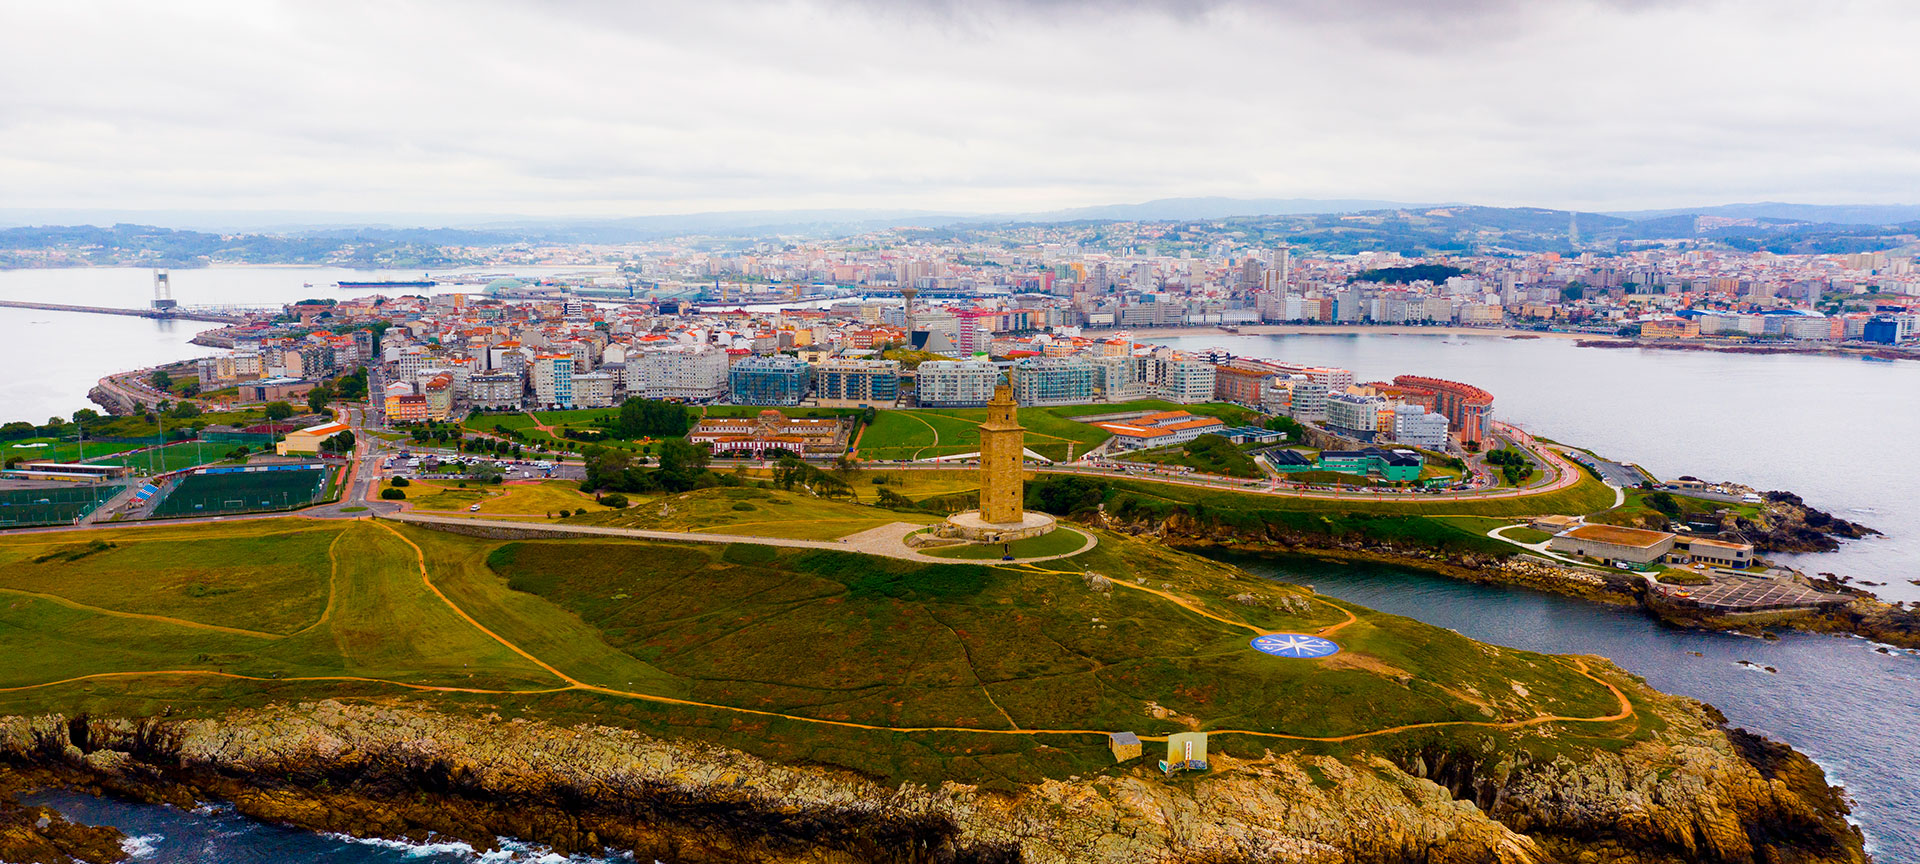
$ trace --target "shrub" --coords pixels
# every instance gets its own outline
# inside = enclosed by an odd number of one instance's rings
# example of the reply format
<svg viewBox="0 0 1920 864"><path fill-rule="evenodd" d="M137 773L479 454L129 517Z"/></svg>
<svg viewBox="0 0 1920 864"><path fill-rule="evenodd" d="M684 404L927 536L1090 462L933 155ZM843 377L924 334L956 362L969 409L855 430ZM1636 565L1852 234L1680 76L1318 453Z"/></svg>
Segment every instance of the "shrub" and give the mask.
<svg viewBox="0 0 1920 864"><path fill-rule="evenodd" d="M403 488L410 486L411 482L408 478L402 477L397 477L392 480L390 485L394 487Z"/></svg>
<svg viewBox="0 0 1920 864"><path fill-rule="evenodd" d="M619 509L627 507L629 502L625 495L618 493L611 493L596 497L596 503L610 508Z"/></svg>
<svg viewBox="0 0 1920 864"><path fill-rule="evenodd" d="M397 488L390 488L383 490L380 494L380 498L384 500L404 500L407 496L404 490Z"/></svg>
<svg viewBox="0 0 1920 864"><path fill-rule="evenodd" d="M732 505L731 509L735 511L748 512L754 511L756 508L752 505L743 501Z"/></svg>

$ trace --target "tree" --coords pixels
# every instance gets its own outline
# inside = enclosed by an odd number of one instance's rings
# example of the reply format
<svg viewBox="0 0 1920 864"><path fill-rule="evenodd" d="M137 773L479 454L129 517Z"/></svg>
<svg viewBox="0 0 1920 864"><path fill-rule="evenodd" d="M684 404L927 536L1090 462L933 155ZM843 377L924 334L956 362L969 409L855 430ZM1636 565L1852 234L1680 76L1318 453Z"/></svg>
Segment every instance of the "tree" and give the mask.
<svg viewBox="0 0 1920 864"><path fill-rule="evenodd" d="M1680 515L1681 507L1673 495L1665 491L1658 491L1646 497L1646 504L1669 517L1676 517Z"/></svg>
<svg viewBox="0 0 1920 864"><path fill-rule="evenodd" d="M659 466L654 473L661 487L671 492L681 492L695 488L701 476L705 474L711 455L705 448L692 444L681 438L669 438L660 442L658 459Z"/></svg>
<svg viewBox="0 0 1920 864"><path fill-rule="evenodd" d="M163 369L154 371L150 377L151 382L154 388L161 391L165 391L170 390L174 382L170 373Z"/></svg>
<svg viewBox="0 0 1920 864"><path fill-rule="evenodd" d="M183 400L169 412L169 416L176 418L183 419L195 417L201 413L199 406L195 402Z"/></svg>
<svg viewBox="0 0 1920 864"><path fill-rule="evenodd" d="M96 422L101 419L101 415L92 409L83 408L75 411L72 416L73 421L78 424L84 424Z"/></svg>
<svg viewBox="0 0 1920 864"><path fill-rule="evenodd" d="M326 384L320 384L311 389L307 395L307 403L311 411L315 413L321 413L325 411L328 404L334 397L334 390Z"/></svg>
<svg viewBox="0 0 1920 864"><path fill-rule="evenodd" d="M380 494L380 498L384 500L405 500L407 496L404 490L397 488L390 488L383 490Z"/></svg>
<svg viewBox="0 0 1920 864"><path fill-rule="evenodd" d="M340 432L322 441L320 446L323 451L343 453L352 453L356 442L354 434L349 430Z"/></svg>
<svg viewBox="0 0 1920 864"><path fill-rule="evenodd" d="M617 418L612 423L611 430L616 437L627 439L683 437L691 427L690 413L684 405L649 399L628 398L621 406Z"/></svg>
<svg viewBox="0 0 1920 864"><path fill-rule="evenodd" d="M859 461L849 454L842 454L835 460L834 469L834 476L844 485L850 488L857 482L861 469Z"/></svg>
<svg viewBox="0 0 1920 864"><path fill-rule="evenodd" d="M267 420L274 421L280 420L292 417L294 412L291 405L285 401L271 401L264 406L264 413Z"/></svg>

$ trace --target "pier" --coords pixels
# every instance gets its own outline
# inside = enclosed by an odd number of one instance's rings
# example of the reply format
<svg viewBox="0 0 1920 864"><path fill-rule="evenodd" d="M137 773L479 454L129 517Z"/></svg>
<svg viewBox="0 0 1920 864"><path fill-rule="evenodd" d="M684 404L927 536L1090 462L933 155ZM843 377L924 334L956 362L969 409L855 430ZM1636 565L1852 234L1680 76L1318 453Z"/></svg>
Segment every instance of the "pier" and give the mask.
<svg viewBox="0 0 1920 864"><path fill-rule="evenodd" d="M248 319L243 315L194 310L177 307L151 309L103 307L8 300L0 300L0 308L17 308L64 312L117 315L172 320L186 320L228 324L247 323Z"/></svg>

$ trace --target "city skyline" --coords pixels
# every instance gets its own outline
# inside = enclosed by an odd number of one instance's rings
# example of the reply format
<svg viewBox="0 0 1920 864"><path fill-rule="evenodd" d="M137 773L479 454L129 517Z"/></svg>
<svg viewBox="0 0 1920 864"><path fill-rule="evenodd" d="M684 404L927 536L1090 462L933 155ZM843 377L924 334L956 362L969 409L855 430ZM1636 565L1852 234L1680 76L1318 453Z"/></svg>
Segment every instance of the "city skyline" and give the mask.
<svg viewBox="0 0 1920 864"><path fill-rule="evenodd" d="M17 86L0 93L0 176L14 208L626 216L767 209L879 208L958 212L1029 212L1186 196L1377 199L1620 210L1764 200L1830 203L1907 204L1920 171L1911 156L1920 125L1901 116L1898 78L1857 71L1898 66L1920 23L1914 10L1874 1L1811 9L1780 3L1745 4L1589 2L1548 13L1515 3L1410 4L1380 0L1331 12L1303 3L1134 3L1103 12L1080 3L883 4L742 1L686 10L587 4L416 5L393 9L214 4L13 9L0 63Z"/></svg>

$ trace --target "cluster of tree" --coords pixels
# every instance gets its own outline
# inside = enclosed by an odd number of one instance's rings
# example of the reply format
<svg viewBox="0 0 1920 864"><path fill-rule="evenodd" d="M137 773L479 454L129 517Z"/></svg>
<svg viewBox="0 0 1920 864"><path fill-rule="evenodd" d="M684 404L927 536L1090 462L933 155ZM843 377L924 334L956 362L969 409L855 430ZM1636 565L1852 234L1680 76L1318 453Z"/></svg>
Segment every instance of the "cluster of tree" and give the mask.
<svg viewBox="0 0 1920 864"><path fill-rule="evenodd" d="M1040 476L1026 485L1024 503L1025 508L1060 516L1073 517L1097 510L1112 491L1112 484L1104 479L1074 475L1049 474Z"/></svg>
<svg viewBox="0 0 1920 864"><path fill-rule="evenodd" d="M460 442L463 437L459 428L438 421L428 420L423 423L413 424L408 429L409 438L417 444Z"/></svg>
<svg viewBox="0 0 1920 864"><path fill-rule="evenodd" d="M691 412L683 405L655 400L629 398L623 402L609 430L615 437L626 439L653 438L683 438L692 426Z"/></svg>
<svg viewBox="0 0 1920 864"><path fill-rule="evenodd" d="M649 468L647 458L622 449L591 447L584 451L585 477L580 486L582 491L592 493L606 492L635 493L664 492L675 493L721 485L737 485L738 479L730 476L735 482L729 483L709 470L710 454L704 449L677 437L659 441L657 466Z"/></svg>
<svg viewBox="0 0 1920 864"><path fill-rule="evenodd" d="M856 497L851 484L858 471L857 463L843 455L832 471L823 470L790 454L781 456L774 466L772 484L776 487L790 492L797 486L823 497Z"/></svg>
<svg viewBox="0 0 1920 864"><path fill-rule="evenodd" d="M1675 496L1665 491L1658 491L1646 496L1645 501L1648 506L1670 518L1677 517L1681 514L1682 508Z"/></svg>
<svg viewBox="0 0 1920 864"><path fill-rule="evenodd" d="M1261 471L1251 457L1225 437L1213 434L1204 434L1185 444L1183 449L1186 456L1186 463L1203 472L1238 477L1262 477Z"/></svg>
<svg viewBox="0 0 1920 864"><path fill-rule="evenodd" d="M1525 453L1515 448L1509 447L1489 451L1485 458L1488 463L1499 467L1507 485L1520 485L1532 477L1535 472L1535 467Z"/></svg>
<svg viewBox="0 0 1920 864"><path fill-rule="evenodd" d="M322 441L320 447L321 452L336 453L352 453L356 443L354 434L350 430L340 432Z"/></svg>

